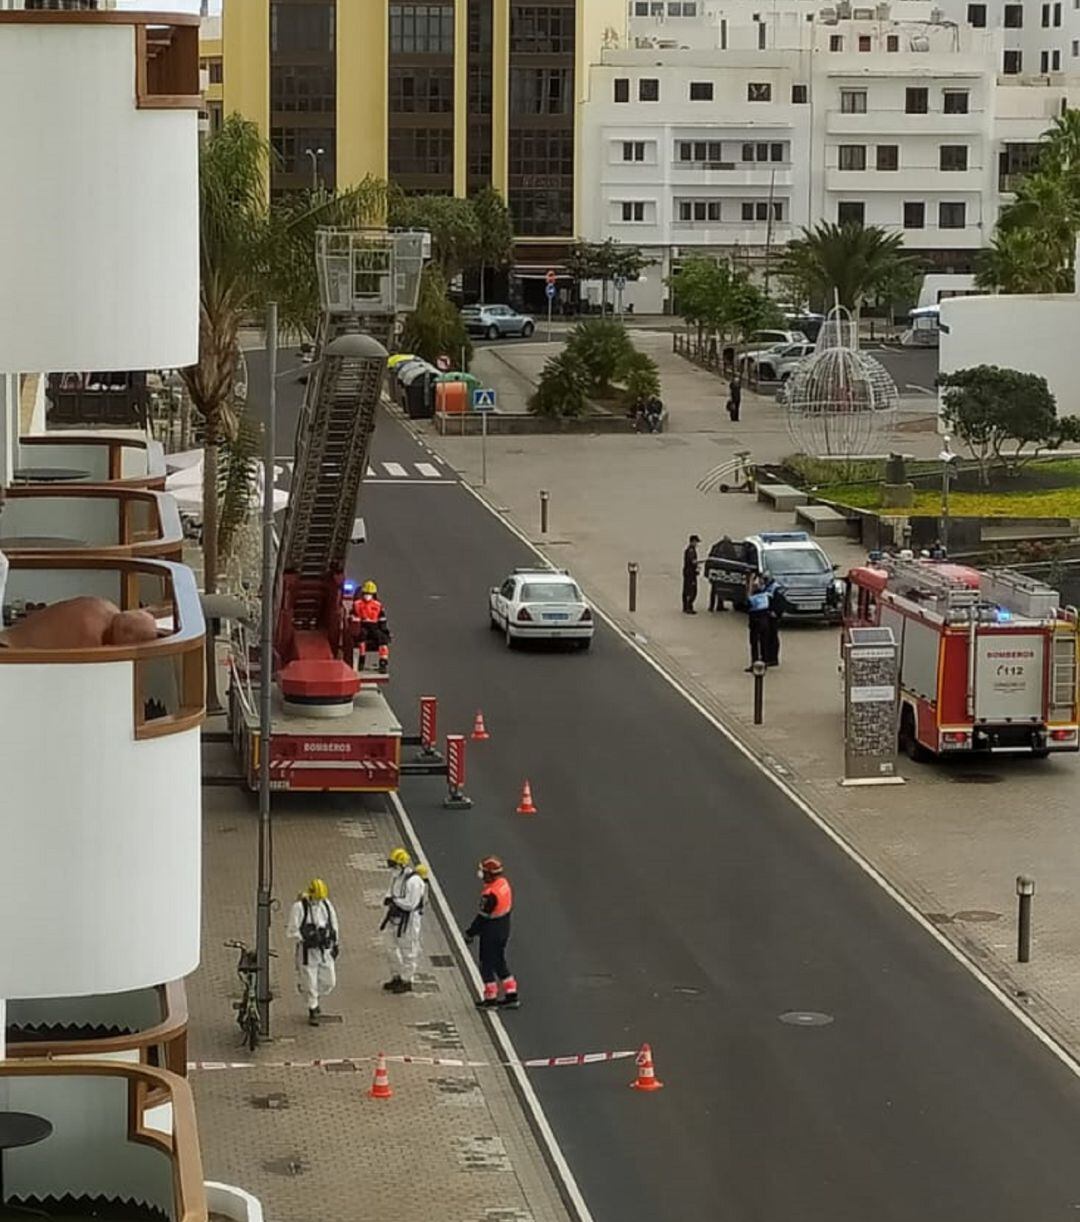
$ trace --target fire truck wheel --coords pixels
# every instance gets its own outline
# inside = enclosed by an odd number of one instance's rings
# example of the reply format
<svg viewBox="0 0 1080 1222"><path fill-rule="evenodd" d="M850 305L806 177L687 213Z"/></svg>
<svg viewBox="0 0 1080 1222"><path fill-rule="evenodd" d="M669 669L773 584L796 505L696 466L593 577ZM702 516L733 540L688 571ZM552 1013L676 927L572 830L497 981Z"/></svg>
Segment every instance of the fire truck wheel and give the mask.
<svg viewBox="0 0 1080 1222"><path fill-rule="evenodd" d="M901 715L899 733L899 749L913 762L925 762L928 758L928 752L917 740L916 734L914 713L910 706L904 706Z"/></svg>

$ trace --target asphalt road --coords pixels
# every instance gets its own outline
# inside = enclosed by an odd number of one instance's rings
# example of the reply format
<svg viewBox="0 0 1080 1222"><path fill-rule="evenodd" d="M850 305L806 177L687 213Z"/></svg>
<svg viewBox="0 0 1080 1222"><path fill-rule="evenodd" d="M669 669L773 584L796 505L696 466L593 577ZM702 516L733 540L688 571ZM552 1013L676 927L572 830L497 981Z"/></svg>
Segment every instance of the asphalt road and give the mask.
<svg viewBox="0 0 1080 1222"><path fill-rule="evenodd" d="M605 627L588 655L544 649L510 652L486 624L486 590L512 567L534 560L522 544L458 485L420 477L369 484L360 497L369 537L353 575L378 579L395 634L390 699L407 725L421 693L439 694L441 730L466 729L481 706L493 739L470 746L467 790L476 802L472 812L445 812L439 781L409 780L402 795L462 924L470 918L476 898L475 862L488 852L503 855L517 892L510 960L522 984L523 1009L505 1017L520 1055L528 1057L652 1045L664 1091L648 1096L629 1091L629 1063L536 1071L533 1082L597 1222L781 1222L1010 1222L1075 1218L1080 1207L1080 1167L1074 1140L1080 1125L1080 1084L673 690ZM382 419L372 458L377 473L390 461L412 473L428 456L398 425ZM514 814L521 781L530 778L540 813L531 819ZM779 1020L790 1010L827 1014L827 1025L800 1028Z"/></svg>

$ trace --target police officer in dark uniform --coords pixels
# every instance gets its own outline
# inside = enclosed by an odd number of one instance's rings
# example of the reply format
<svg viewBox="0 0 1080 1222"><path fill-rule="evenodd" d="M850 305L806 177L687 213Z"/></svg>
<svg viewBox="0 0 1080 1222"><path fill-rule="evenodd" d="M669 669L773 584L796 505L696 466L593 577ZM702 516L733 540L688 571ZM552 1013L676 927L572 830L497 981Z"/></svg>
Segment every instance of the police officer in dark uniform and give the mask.
<svg viewBox="0 0 1080 1222"><path fill-rule="evenodd" d="M698 582L699 562L697 554L697 545L701 539L695 534L690 534L687 548L683 552L682 579L682 612L688 614L696 614L694 606L698 591Z"/></svg>

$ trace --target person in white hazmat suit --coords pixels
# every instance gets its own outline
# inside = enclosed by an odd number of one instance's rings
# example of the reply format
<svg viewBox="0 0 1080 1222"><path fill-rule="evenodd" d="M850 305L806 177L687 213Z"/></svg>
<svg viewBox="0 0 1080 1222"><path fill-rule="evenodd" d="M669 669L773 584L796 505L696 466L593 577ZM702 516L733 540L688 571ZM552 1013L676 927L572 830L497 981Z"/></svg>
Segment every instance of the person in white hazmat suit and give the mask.
<svg viewBox="0 0 1080 1222"><path fill-rule="evenodd" d="M409 853L403 847L397 847L388 856L387 865L394 872L385 901L386 913L380 927L388 947L391 963L392 977L382 985L384 990L396 994L413 992L413 983L421 948L422 918L427 887L425 880L427 869L422 865L413 866Z"/></svg>
<svg viewBox="0 0 1080 1222"><path fill-rule="evenodd" d="M337 914L330 900L327 884L322 879L312 879L292 906L287 927L287 937L296 942L295 958L298 990L306 1001L309 1025L319 1026L320 1000L331 992L336 984L336 961L340 948L340 936Z"/></svg>

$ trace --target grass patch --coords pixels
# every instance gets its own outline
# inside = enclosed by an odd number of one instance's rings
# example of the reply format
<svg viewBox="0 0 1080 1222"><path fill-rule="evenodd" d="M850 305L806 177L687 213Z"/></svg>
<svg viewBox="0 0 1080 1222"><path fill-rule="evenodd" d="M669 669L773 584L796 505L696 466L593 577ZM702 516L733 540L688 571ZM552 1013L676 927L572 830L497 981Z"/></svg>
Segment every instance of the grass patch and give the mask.
<svg viewBox="0 0 1080 1222"><path fill-rule="evenodd" d="M992 491L978 492L950 491L950 515L961 517L1019 517L1080 518L1080 485L1074 487L1005 493ZM880 489L872 483L820 486L817 493L826 499L856 508L875 510L881 509ZM897 515L911 514L934 516L941 512L941 489L917 489L911 509L891 511Z"/></svg>

